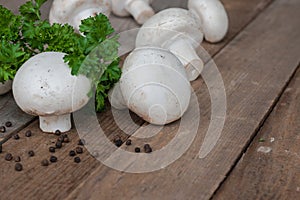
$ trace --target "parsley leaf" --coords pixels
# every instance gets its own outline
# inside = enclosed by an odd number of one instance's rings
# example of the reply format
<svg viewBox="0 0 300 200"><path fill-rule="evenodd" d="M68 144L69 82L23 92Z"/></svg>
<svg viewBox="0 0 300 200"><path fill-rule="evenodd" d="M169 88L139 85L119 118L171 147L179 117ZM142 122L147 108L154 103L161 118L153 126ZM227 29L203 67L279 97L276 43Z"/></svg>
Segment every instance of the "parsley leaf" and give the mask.
<svg viewBox="0 0 300 200"><path fill-rule="evenodd" d="M0 83L10 79L12 80L20 66L32 56L42 52L53 51L66 53L64 60L70 66L72 75L77 75L82 74L89 78L93 84L96 90L96 108L99 112L104 109L104 102L107 97L108 90L120 79L121 73L119 66L118 50L119 45L117 36L111 36L114 30L106 16L101 14L83 20L80 26L80 31L83 35L75 33L73 27L69 25L51 24L47 21L41 19L40 7L48 0L30 0L19 7L20 15L15 15L8 9L0 5L0 35L1 33L0 43L1 47L0 52Z"/></svg>

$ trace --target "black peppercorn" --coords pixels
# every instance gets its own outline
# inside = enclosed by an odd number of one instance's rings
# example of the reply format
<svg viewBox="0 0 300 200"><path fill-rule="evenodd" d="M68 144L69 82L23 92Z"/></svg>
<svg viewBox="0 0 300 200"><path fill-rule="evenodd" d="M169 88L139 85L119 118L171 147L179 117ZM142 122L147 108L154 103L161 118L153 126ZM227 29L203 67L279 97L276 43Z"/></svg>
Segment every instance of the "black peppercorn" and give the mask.
<svg viewBox="0 0 300 200"><path fill-rule="evenodd" d="M50 157L50 162L54 163L57 162L57 157L53 156Z"/></svg>
<svg viewBox="0 0 300 200"><path fill-rule="evenodd" d="M76 155L75 151L71 150L69 153L69 157L70 156L72 157Z"/></svg>
<svg viewBox="0 0 300 200"><path fill-rule="evenodd" d="M56 148L60 149L62 146L62 142L61 141L57 141L55 145L56 147Z"/></svg>
<svg viewBox="0 0 300 200"><path fill-rule="evenodd" d="M55 135L60 136L61 135L61 131L60 130L56 130L55 133Z"/></svg>
<svg viewBox="0 0 300 200"><path fill-rule="evenodd" d="M7 127L11 127L12 126L12 122L8 121L5 123L6 128Z"/></svg>
<svg viewBox="0 0 300 200"><path fill-rule="evenodd" d="M11 153L7 153L5 157L5 160L10 161L14 158L13 157Z"/></svg>
<svg viewBox="0 0 300 200"><path fill-rule="evenodd" d="M150 145L149 144L145 144L144 147L145 154L146 153L151 153L152 151L152 149Z"/></svg>
<svg viewBox="0 0 300 200"><path fill-rule="evenodd" d="M126 142L127 147L128 146L132 144L132 142L129 138Z"/></svg>
<svg viewBox="0 0 300 200"><path fill-rule="evenodd" d="M31 137L32 135L32 133L29 129L27 132L26 130L25 136L27 137Z"/></svg>
<svg viewBox="0 0 300 200"><path fill-rule="evenodd" d="M34 151L31 150L29 151L28 152L29 157L33 157L35 155Z"/></svg>
<svg viewBox="0 0 300 200"><path fill-rule="evenodd" d="M49 152L54 153L55 151L55 147L49 147Z"/></svg>
<svg viewBox="0 0 300 200"><path fill-rule="evenodd" d="M18 171L22 171L23 169L23 168L22 164L18 163L16 163L15 166L15 170Z"/></svg>
<svg viewBox="0 0 300 200"><path fill-rule="evenodd" d="M5 133L6 132L6 128L4 126L0 126L0 131L1 133Z"/></svg>
<svg viewBox="0 0 300 200"><path fill-rule="evenodd" d="M0 153L2 153L2 144L0 144Z"/></svg>
<svg viewBox="0 0 300 200"><path fill-rule="evenodd" d="M64 136L63 142L65 143L69 143L70 141L68 137L69 136L65 137Z"/></svg>
<svg viewBox="0 0 300 200"><path fill-rule="evenodd" d="M15 159L15 162L20 162L21 160L20 156L16 156L18 157L15 157L14 161Z"/></svg>
<svg viewBox="0 0 300 200"><path fill-rule="evenodd" d="M139 147L136 147L135 150L136 153L140 153L141 151Z"/></svg>
<svg viewBox="0 0 300 200"><path fill-rule="evenodd" d="M49 161L46 159L45 159L41 161L41 165L44 166L48 166L49 165Z"/></svg>
<svg viewBox="0 0 300 200"><path fill-rule="evenodd" d="M80 147L76 147L75 151L77 152L75 153L82 154L83 153L83 149Z"/></svg>
<svg viewBox="0 0 300 200"><path fill-rule="evenodd" d="M75 163L80 163L81 161L82 160L78 157L75 157L74 160Z"/></svg>
<svg viewBox="0 0 300 200"><path fill-rule="evenodd" d="M120 147L123 143L124 142L120 139L118 139L114 141L115 145L118 147Z"/></svg>
<svg viewBox="0 0 300 200"><path fill-rule="evenodd" d="M58 137L57 140L58 141L63 142L64 141L64 137L62 135Z"/></svg>
<svg viewBox="0 0 300 200"><path fill-rule="evenodd" d="M12 137L16 140L19 140L20 138L18 134L16 134Z"/></svg>
<svg viewBox="0 0 300 200"><path fill-rule="evenodd" d="M78 145L84 146L86 143L84 139L80 139L78 142Z"/></svg>

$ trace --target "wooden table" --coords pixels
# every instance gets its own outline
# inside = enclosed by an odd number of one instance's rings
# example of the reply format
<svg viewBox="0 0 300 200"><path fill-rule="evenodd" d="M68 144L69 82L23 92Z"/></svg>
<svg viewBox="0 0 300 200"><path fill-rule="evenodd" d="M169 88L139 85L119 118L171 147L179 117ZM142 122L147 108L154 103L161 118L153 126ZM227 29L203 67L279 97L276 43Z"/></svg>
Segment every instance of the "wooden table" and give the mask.
<svg viewBox="0 0 300 200"><path fill-rule="evenodd" d="M39 130L37 118L25 114L18 109L10 93L0 97L0 124L10 121L14 124L3 137L18 133L20 137L19 141L12 138L3 144L3 151L0 155L0 199L145 199L300 199L300 71L299 67L300 55L300 0L222 0L230 17L230 27L228 35L223 42L216 44L203 43L204 47L213 58L223 78L227 97L227 112L225 125L218 143L205 158L199 158L199 148L202 144L210 122L211 112L210 97L202 77L191 83L199 100L201 118L197 134L188 150L178 159L168 166L156 171L145 173L128 173L116 170L105 165L96 159L86 150L80 157L82 162L77 165L67 153L76 147L79 138L76 129L72 129L68 134L72 141L53 154L58 157L58 162L46 167L41 166L40 161L50 156L48 149L57 136L43 133ZM124 143L130 138L133 144L129 147L124 144L120 148L133 153L135 147L150 143L154 151L161 149L176 135L180 121L168 125L155 136L147 139L139 139L135 136L147 124L136 116L132 115L137 126L132 126L124 121L123 127L126 127L126 134L120 130L115 122L110 108L98 115L100 125L109 139L120 137ZM136 23L130 18L123 19L111 16L112 23L118 32L138 27ZM156 11L171 7L186 7L186 0L156 0L153 5ZM8 152L21 157L24 169L20 173L14 170L14 161L5 161L4 157ZM2 4L17 12L17 6L25 1L1 1ZM43 15L47 16L51 2L50 0L43 8ZM23 136L28 129L34 133L30 138ZM27 154L28 150L34 150L36 155L29 158ZM129 166L134 163L135 159L127 161ZM189 123L194 124L195 120L191 118Z"/></svg>

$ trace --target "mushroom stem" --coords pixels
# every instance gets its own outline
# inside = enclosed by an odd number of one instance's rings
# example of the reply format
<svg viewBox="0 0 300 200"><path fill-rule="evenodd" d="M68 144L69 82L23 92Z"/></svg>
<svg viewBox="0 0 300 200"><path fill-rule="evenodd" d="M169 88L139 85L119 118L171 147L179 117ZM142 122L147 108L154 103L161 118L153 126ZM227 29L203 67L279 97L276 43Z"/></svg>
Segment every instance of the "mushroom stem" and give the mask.
<svg viewBox="0 0 300 200"><path fill-rule="evenodd" d="M199 76L203 69L203 61L200 59L191 43L186 40L182 39L179 39L169 43L167 48L178 58L185 67L186 72L190 81L194 80Z"/></svg>
<svg viewBox="0 0 300 200"><path fill-rule="evenodd" d="M146 22L149 18L155 14L155 13L151 7L146 1L142 0L132 0L127 2L125 6L126 10L132 15L137 22L137 23L142 24Z"/></svg>
<svg viewBox="0 0 300 200"><path fill-rule="evenodd" d="M43 132L46 132L53 133L57 130L59 130L62 132L66 132L70 130L71 128L71 114L64 114L66 115L52 116L41 116L39 117L40 127Z"/></svg>

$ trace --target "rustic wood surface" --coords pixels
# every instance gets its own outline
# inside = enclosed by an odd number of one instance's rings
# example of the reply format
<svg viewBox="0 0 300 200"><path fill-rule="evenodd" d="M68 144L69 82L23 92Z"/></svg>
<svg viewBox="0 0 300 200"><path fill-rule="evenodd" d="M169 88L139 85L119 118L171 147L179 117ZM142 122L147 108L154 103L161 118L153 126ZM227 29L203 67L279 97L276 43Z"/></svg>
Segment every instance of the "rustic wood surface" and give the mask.
<svg viewBox="0 0 300 200"><path fill-rule="evenodd" d="M0 156L0 199L57 199L117 199L210 199L219 188L220 184L224 183L216 197L224 196L235 197L230 187L237 188L237 178L225 179L229 172L234 168L242 153L248 146L278 101L286 85L291 79L299 63L299 56L300 30L294 27L299 26L299 3L295 0L276 0L273 4L271 0L237 1L223 0L230 18L230 29L228 35L224 41L218 44L203 44L205 48L214 58L223 77L227 95L228 106L227 111L227 119L222 136L213 151L204 159L198 159L199 147L202 143L209 123L210 115L210 100L208 92L202 79L196 81L192 84L199 100L201 115L201 121L197 137L188 151L179 159L171 165L159 171L143 174L130 174L114 170L102 164L90 155L86 150L80 157L83 161L79 164L75 164L72 158L68 156L68 151L77 147L78 136L74 128L68 134L71 141L55 153L59 161L45 168L40 165L41 160L49 158L48 147L52 146L57 136L40 133L37 120L27 126L33 119L19 111L11 109L14 105L2 107L7 100L13 103L11 94L0 98L0 117L5 116L17 122L20 115L25 116L24 120L14 126L14 133L19 130L20 140L11 139L3 145L3 152ZM137 138L144 130L139 126L148 126L140 119L132 114L136 126L129 125L126 120L121 121L122 127L126 130L126 134L120 130L114 120L109 107L106 112L98 115L99 122L105 133L111 141L120 136L124 142L132 134L133 145L128 147L124 145L122 149L133 152L135 146L142 146L146 142L150 143L155 151L162 148L175 136L179 125L179 121L167 126L154 137L147 140L142 140ZM112 16L112 23L118 31L127 30L138 26L131 18L124 19ZM4 156L8 151L15 156L21 156L24 169L21 173L14 171L14 161L9 162L4 160ZM186 0L178 0L170 2L155 0L154 5L156 11L167 7L186 6ZM16 11L16 6L26 1L0 1L0 3L8 6ZM243 183L252 191L257 188L250 187L251 176ZM27 154L28 150L35 150L36 156L29 158ZM46 18L50 5L49 1L44 8L44 16ZM32 130L33 136L28 138L23 135L28 130ZM277 191L276 195L285 194L285 188ZM297 97L293 96L292 103L297 106ZM294 166L298 163L288 160L283 160ZM265 194L262 190L258 190L261 197ZM136 160L128 160L128 166ZM203 75L208 75L209 70L205 70ZM191 125L196 124L195 120L191 119ZM226 185L227 181L231 181L230 186ZM266 182L264 187L271 183ZM11 114L1 115L6 112ZM298 117L296 112L294 116Z"/></svg>
<svg viewBox="0 0 300 200"><path fill-rule="evenodd" d="M246 200L251 199L299 199L300 195L300 170L299 166L300 152L300 148L299 144L300 140L300 106L299 102L300 96L300 67L292 81L288 86L280 100L265 123L263 127L253 141L243 156L213 199L222 199L227 200L242 199Z"/></svg>
<svg viewBox="0 0 300 200"><path fill-rule="evenodd" d="M202 118L197 137L190 149L179 159L166 169L146 174L130 174L121 172L101 166L97 169L71 194L70 199L82 199L87 198L96 199L100 196L105 198L150 199L209 199L215 192L244 150L271 111L282 91L291 78L299 63L299 47L293 44L299 43L300 30L294 27L298 25L299 13L299 3L295 0L288 1L277 0L248 26L213 59L219 66L226 87L228 106L226 123L219 143L206 159L198 159L197 154L209 122L208 118L209 108L205 103L209 101L209 95L202 89L200 80L194 82L193 86L200 100L201 111L206 114ZM166 127L167 131L162 131L150 142L154 149L159 149L167 143L169 133L176 132L179 122ZM128 166L134 165L136 160L129 160ZM281 59L284 54L286 59ZM285 23L288 19L289 23Z"/></svg>
<svg viewBox="0 0 300 200"><path fill-rule="evenodd" d="M0 133L0 143L2 140L5 141L11 135L15 133L23 128L27 125L34 120L35 116L30 116L21 111L17 105L16 105L11 93L7 93L7 94L1 96L0 99L0 126L5 126L6 121L7 122L11 122L12 123L12 127L6 127L6 132L4 133Z"/></svg>

